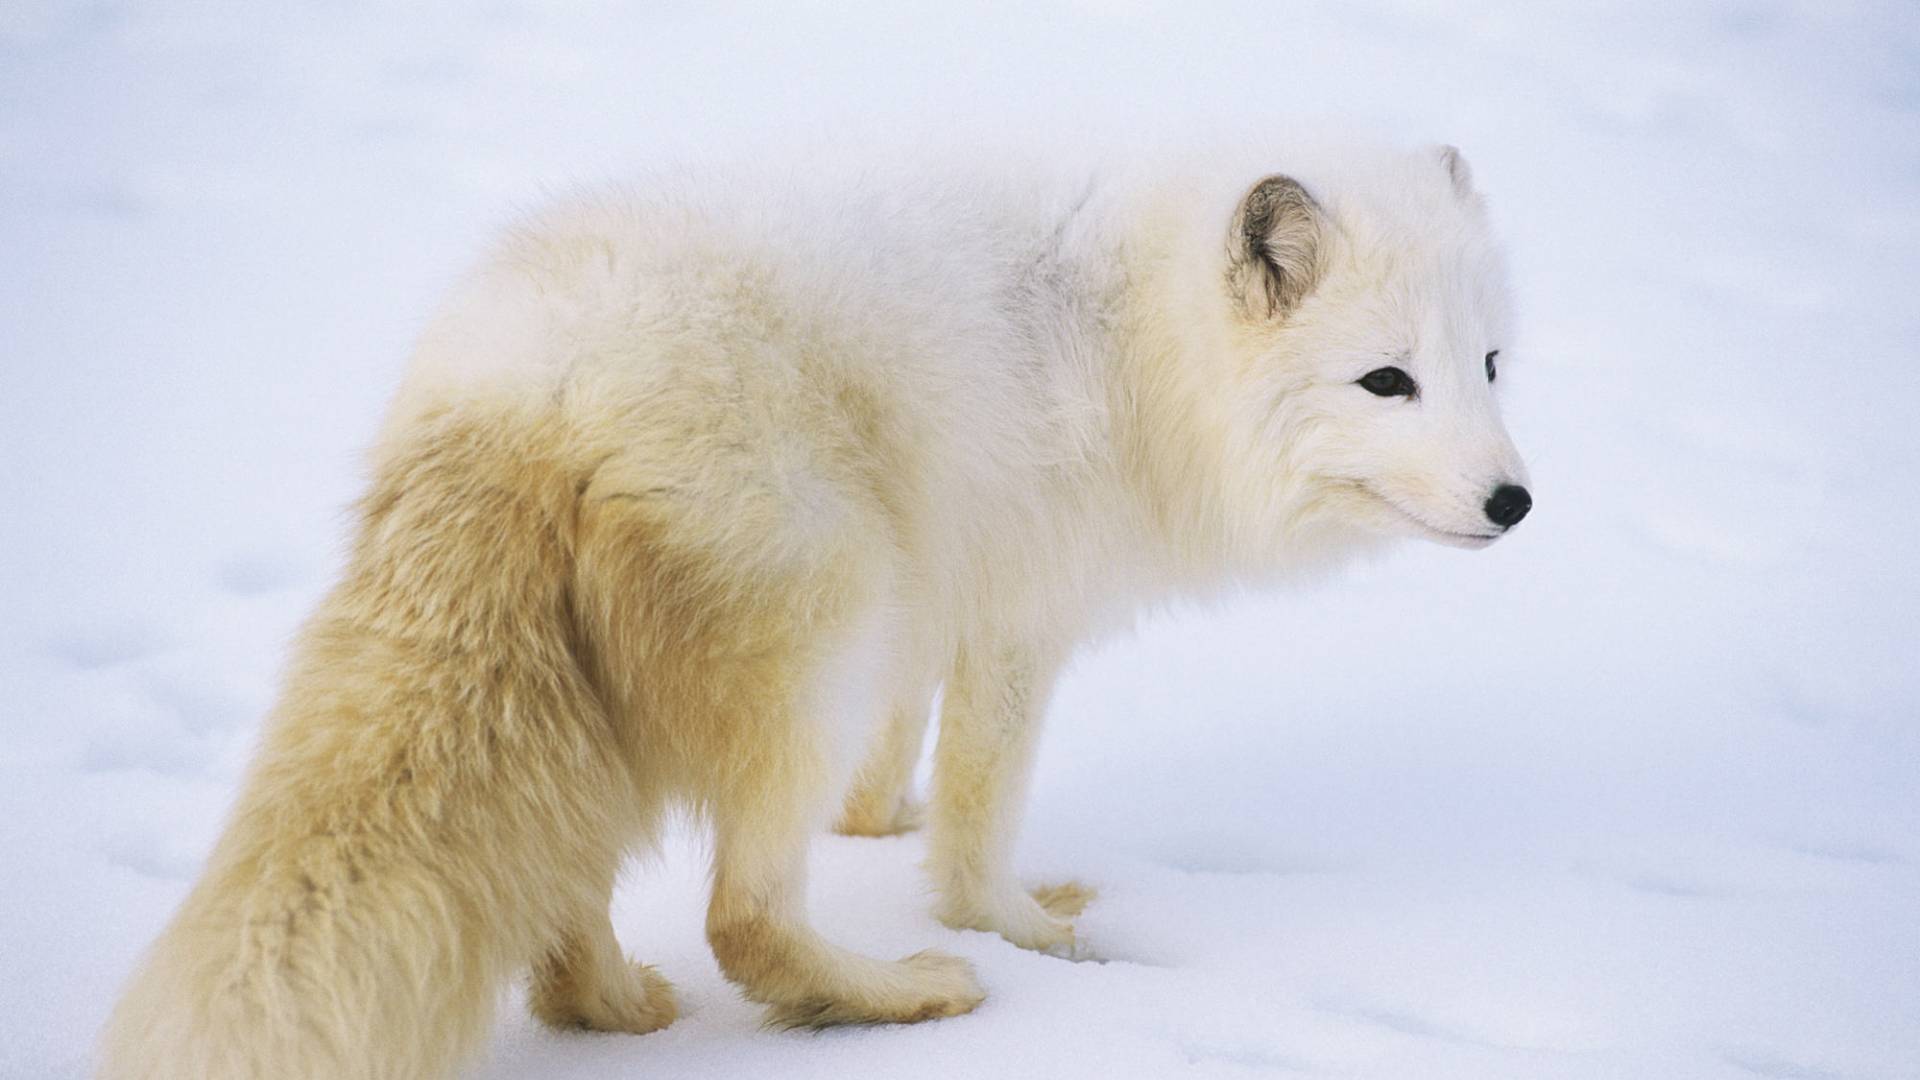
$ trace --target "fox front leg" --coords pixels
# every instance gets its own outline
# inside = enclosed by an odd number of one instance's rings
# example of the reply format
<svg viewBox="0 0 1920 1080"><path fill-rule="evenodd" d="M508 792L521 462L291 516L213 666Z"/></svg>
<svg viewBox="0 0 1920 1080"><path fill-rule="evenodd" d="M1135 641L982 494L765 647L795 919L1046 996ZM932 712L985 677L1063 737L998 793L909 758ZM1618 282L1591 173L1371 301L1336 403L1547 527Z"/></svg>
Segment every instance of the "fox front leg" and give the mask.
<svg viewBox="0 0 1920 1080"><path fill-rule="evenodd" d="M1093 896L1078 884L1055 885L1028 893L1013 874L1012 853L1043 715L1061 659L1057 650L1004 645L961 648L946 683L935 761L929 864L940 896L936 914L949 927L995 932L1018 946L1065 956L1077 955L1072 919Z"/></svg>

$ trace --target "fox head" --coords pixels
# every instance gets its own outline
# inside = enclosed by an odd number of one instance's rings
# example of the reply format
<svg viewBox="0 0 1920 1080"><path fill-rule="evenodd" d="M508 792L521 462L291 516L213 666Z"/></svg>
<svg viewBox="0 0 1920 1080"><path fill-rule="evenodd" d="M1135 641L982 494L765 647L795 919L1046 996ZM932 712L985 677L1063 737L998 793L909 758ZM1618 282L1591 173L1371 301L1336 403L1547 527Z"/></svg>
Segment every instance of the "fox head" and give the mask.
<svg viewBox="0 0 1920 1080"><path fill-rule="evenodd" d="M1261 488L1267 528L1300 538L1329 529L1421 538L1470 549L1489 545L1521 521L1531 507L1525 468L1500 419L1499 370L1511 351L1504 265L1466 164L1456 149L1445 147L1374 164L1358 182L1315 187L1283 174L1264 177L1243 193L1231 218L1224 269L1226 369L1214 372L1229 383L1228 452L1235 486Z"/></svg>

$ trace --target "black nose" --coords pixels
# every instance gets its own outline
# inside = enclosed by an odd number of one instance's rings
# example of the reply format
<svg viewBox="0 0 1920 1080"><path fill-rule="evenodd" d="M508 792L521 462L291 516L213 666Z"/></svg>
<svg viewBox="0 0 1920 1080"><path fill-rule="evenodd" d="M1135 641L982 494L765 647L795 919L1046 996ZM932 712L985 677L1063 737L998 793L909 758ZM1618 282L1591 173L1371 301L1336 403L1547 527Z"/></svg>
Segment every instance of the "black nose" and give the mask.
<svg viewBox="0 0 1920 1080"><path fill-rule="evenodd" d="M1503 528L1509 528L1522 520L1528 513L1533 502L1526 488L1515 485L1500 485L1483 506L1487 517L1495 524Z"/></svg>

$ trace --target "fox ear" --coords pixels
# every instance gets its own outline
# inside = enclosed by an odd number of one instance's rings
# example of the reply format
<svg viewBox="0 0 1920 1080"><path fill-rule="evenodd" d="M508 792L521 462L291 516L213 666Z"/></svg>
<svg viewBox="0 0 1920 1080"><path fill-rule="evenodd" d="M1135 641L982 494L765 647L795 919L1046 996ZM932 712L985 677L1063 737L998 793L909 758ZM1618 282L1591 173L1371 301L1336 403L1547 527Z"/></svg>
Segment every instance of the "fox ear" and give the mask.
<svg viewBox="0 0 1920 1080"><path fill-rule="evenodd" d="M1230 239L1229 286L1249 318L1278 319L1290 313L1319 283L1324 212L1303 186L1290 177L1275 175L1261 180L1240 201Z"/></svg>
<svg viewBox="0 0 1920 1080"><path fill-rule="evenodd" d="M1451 145L1440 145L1435 152L1452 183L1456 195L1463 200L1477 201L1478 197L1473 186L1472 171L1458 148Z"/></svg>

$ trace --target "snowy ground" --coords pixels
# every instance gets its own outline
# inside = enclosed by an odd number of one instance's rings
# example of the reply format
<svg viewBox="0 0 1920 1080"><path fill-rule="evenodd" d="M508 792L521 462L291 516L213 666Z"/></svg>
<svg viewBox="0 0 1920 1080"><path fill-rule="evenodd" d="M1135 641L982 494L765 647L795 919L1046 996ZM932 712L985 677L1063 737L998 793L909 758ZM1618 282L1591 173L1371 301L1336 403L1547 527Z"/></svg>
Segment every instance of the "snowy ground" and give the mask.
<svg viewBox="0 0 1920 1080"><path fill-rule="evenodd" d="M813 908L832 937L876 955L939 946L973 958L993 996L975 1015L916 1029L769 1033L720 978L700 939L701 864L692 837L630 873L615 914L625 944L677 980L689 1015L648 1038L547 1035L510 1005L480 1077L718 1076L1716 1078L1920 1077L1920 389L1920 12L1905 3L1506 4L1464 15L1424 2L1217 7L1106 0L974 8L758 7L712 16L699 5L518 4L420 7L4 2L0 12L0 956L0 1076L77 1077L118 982L190 882L232 793L292 627L330 580L364 445L421 317L494 223L547 188L652 162L815 139L951 142L959 130L1051 136L1242 123L1284 145L1290 117L1343 117L1355 130L1464 146L1513 245L1527 331L1504 367L1512 428L1531 462L1540 507L1515 537L1480 555L1413 547L1306 593L1178 614L1080 660L1053 709L1021 860L1035 879L1079 876L1103 890L1081 925L1111 963L1073 965L937 926L926 913L916 840L825 840L816 848Z"/></svg>

